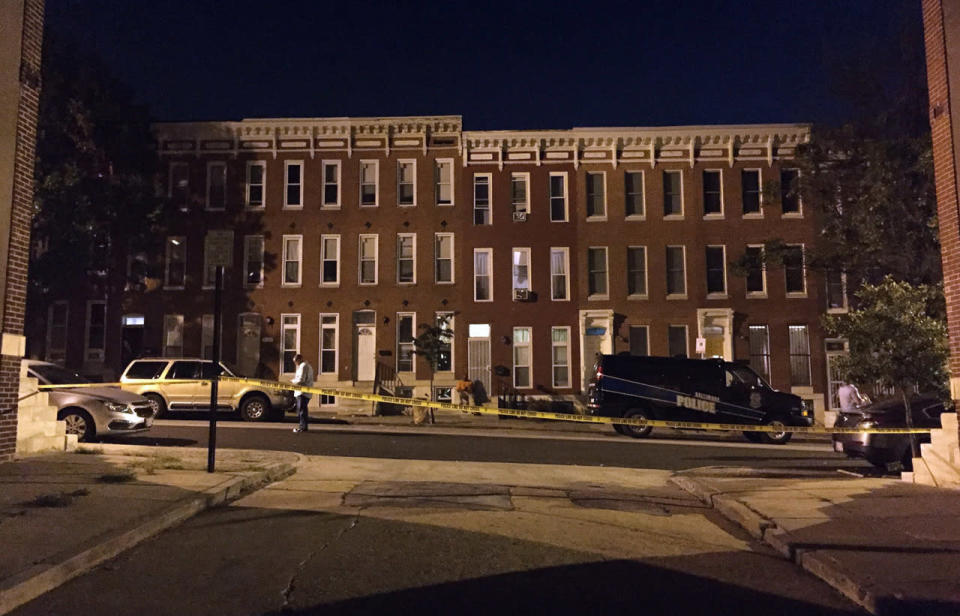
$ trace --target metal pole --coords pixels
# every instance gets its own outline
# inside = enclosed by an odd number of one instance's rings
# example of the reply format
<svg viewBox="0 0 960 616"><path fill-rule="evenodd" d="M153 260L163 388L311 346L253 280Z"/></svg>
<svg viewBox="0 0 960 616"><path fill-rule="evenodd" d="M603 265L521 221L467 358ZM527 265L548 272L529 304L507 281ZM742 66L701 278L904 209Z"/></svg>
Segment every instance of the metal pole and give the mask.
<svg viewBox="0 0 960 616"><path fill-rule="evenodd" d="M213 361L214 370L212 376L209 415L208 456L207 473L215 473L216 430L220 357L220 339L223 277L224 271L223 266L216 266L216 275L214 301Z"/></svg>

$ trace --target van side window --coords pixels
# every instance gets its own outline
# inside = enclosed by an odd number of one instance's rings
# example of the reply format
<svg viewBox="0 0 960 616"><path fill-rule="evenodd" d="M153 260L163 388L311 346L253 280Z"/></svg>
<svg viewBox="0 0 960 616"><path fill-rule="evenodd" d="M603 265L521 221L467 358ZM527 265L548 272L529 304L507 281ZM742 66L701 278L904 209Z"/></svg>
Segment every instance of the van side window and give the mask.
<svg viewBox="0 0 960 616"><path fill-rule="evenodd" d="M169 379L194 379L199 378L200 370L200 363L195 361L176 361L172 366L167 377Z"/></svg>
<svg viewBox="0 0 960 616"><path fill-rule="evenodd" d="M216 365L211 362L205 362L201 364L201 379L211 379L222 372L217 369Z"/></svg>
<svg viewBox="0 0 960 616"><path fill-rule="evenodd" d="M126 372L125 378L134 379L158 379L167 365L167 361L139 361L133 363Z"/></svg>

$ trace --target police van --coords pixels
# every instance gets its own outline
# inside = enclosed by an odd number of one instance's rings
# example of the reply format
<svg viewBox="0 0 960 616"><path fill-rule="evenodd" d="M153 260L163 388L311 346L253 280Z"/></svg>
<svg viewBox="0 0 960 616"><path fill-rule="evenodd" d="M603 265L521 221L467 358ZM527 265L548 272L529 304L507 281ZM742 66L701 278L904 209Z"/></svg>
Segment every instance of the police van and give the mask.
<svg viewBox="0 0 960 616"><path fill-rule="evenodd" d="M808 426L812 424L812 412L798 396L773 389L746 364L718 359L691 359L676 357L635 356L625 355L599 355L588 388L588 413L598 416L724 424L752 424L774 426ZM791 432L743 432L748 441L782 444L790 440ZM617 433L637 438L648 436L652 427L614 424Z"/></svg>

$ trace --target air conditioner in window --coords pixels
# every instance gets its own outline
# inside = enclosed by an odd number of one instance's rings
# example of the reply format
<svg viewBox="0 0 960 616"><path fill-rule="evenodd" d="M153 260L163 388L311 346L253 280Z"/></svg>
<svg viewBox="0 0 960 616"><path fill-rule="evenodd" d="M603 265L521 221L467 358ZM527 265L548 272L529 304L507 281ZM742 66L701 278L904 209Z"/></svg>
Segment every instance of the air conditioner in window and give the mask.
<svg viewBox="0 0 960 616"><path fill-rule="evenodd" d="M514 289L514 301L528 301L530 293L528 289Z"/></svg>
<svg viewBox="0 0 960 616"><path fill-rule="evenodd" d="M522 222L526 221L527 217L527 212L523 211L513 212L513 222Z"/></svg>

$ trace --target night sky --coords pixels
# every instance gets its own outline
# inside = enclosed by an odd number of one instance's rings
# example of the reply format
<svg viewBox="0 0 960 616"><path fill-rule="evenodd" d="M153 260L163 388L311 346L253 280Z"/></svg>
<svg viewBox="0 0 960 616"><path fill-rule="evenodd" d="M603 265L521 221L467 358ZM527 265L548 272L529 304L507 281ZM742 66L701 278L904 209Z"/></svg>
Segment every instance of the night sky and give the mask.
<svg viewBox="0 0 960 616"><path fill-rule="evenodd" d="M922 46L921 0L830 0L576 2L484 2L456 3L282 1L46 0L48 28L53 35L67 35L96 50L149 107L156 119L165 121L234 120L249 117L315 117L459 114L467 130L792 122L839 123L857 112L837 92L838 66L851 63L878 79L901 69L899 47L905 39Z"/></svg>

